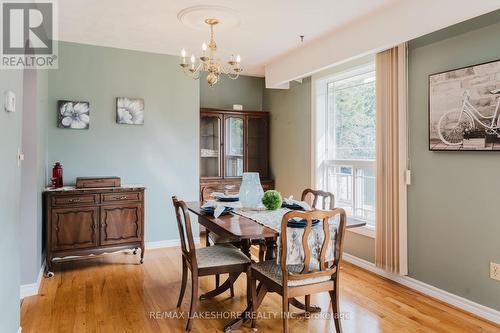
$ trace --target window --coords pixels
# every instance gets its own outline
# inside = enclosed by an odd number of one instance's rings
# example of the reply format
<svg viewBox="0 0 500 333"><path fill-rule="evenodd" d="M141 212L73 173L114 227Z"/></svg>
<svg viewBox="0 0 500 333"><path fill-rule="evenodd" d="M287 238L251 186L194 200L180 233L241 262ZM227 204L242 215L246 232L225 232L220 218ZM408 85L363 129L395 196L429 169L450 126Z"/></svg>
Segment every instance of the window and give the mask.
<svg viewBox="0 0 500 333"><path fill-rule="evenodd" d="M318 80L316 88L317 95L316 99L316 182L318 187L335 194L336 200L336 206L344 208L349 218L365 221L368 228L374 229L375 211L375 148L376 130L375 123L376 119L375 108L375 73L374 66L370 65L339 75Z"/></svg>

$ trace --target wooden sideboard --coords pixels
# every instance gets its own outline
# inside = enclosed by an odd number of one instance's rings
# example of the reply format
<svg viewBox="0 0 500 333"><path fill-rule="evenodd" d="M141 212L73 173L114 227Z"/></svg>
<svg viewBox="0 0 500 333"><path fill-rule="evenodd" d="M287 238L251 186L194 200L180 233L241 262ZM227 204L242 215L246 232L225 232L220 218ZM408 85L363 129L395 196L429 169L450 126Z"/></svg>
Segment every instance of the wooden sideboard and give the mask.
<svg viewBox="0 0 500 333"><path fill-rule="evenodd" d="M53 259L71 256L82 256L106 253L127 249L133 249L135 255L140 247L140 262L143 263L144 253L144 186L122 186L122 187L77 189L73 187L65 187L58 189L47 189L44 193L44 215L45 223L47 276L53 276Z"/></svg>

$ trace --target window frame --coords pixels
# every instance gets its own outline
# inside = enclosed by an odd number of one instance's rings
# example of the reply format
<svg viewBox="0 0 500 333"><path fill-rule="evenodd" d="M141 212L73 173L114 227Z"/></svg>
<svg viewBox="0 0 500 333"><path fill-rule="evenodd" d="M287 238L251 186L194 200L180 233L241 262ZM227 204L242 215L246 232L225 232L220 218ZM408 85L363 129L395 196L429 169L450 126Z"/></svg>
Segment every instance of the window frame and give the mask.
<svg viewBox="0 0 500 333"><path fill-rule="evenodd" d="M370 168L376 176L376 160L357 159L340 159L332 158L331 150L329 137L332 131L328 129L331 119L331 112L329 112L329 97L328 86L335 82L371 72L375 72L375 63L372 62L334 74L321 77L314 80L313 89L312 107L313 111L313 131L314 139L312 143L313 159L315 163L312 173L312 180L316 188L327 189L327 176L328 168L334 165L334 161L341 161L343 165L349 166L353 166L353 178L352 185L354 190L356 185L355 170L361 162L361 164L371 163ZM375 238L375 220L366 220L349 214L348 219L354 222L362 221L368 223L363 227L348 230L371 238ZM353 210L357 208L353 197Z"/></svg>

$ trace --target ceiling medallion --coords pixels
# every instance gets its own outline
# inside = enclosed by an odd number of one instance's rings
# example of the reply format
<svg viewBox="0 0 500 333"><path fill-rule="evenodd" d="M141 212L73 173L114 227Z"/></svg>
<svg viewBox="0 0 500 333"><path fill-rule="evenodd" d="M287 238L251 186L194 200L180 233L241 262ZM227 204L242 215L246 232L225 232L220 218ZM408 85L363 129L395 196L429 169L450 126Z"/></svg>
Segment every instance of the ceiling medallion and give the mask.
<svg viewBox="0 0 500 333"><path fill-rule="evenodd" d="M186 58L186 50L182 49L181 53L182 61L180 65L184 72L195 80L200 78L201 73L204 72L208 73L206 78L209 86L214 86L219 80L221 75L224 74L233 80L237 79L242 71L240 55L235 56L231 55L230 60L225 64L220 62L216 57L217 47L214 35L214 26L220 23L220 20L215 18L208 18L203 21L210 27L210 40L208 46L204 41L202 45L202 54L199 58L199 63L194 54L191 55L190 60L190 64L187 63Z"/></svg>

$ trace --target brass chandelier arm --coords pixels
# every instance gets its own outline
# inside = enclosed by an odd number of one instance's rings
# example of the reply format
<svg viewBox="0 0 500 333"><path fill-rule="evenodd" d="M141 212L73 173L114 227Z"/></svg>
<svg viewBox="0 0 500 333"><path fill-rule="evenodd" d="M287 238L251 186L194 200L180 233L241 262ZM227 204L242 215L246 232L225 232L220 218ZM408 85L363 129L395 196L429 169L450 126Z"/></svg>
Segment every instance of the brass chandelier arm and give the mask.
<svg viewBox="0 0 500 333"><path fill-rule="evenodd" d="M196 80L200 78L202 70L203 64L204 63L200 63L194 68L189 68L189 65L183 64L181 64L182 69L183 67L183 72L187 75L192 77L192 78Z"/></svg>
<svg viewBox="0 0 500 333"><path fill-rule="evenodd" d="M234 80L238 78L239 77L242 70L241 68L231 67L229 70L227 69L223 66L221 66L221 69L222 73L226 74L229 78Z"/></svg>

